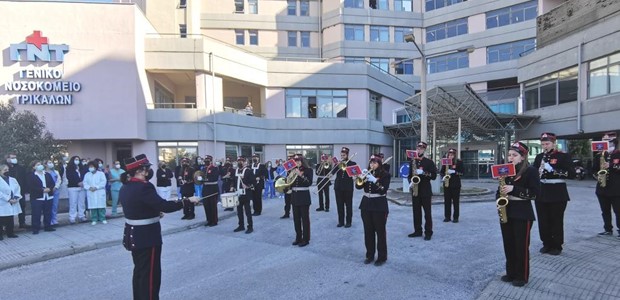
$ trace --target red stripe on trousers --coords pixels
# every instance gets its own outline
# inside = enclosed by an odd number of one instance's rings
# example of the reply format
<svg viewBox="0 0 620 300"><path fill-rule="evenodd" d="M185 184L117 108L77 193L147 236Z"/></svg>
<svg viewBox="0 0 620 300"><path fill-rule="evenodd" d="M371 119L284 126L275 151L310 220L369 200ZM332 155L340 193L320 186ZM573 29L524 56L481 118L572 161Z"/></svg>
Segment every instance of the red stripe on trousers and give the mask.
<svg viewBox="0 0 620 300"><path fill-rule="evenodd" d="M524 248L525 253L524 258L525 256L524 265L524 278L527 283L529 280L529 246L530 240L529 242L530 236L530 231L531 221L527 221L526 229L525 250Z"/></svg>
<svg viewBox="0 0 620 300"><path fill-rule="evenodd" d="M155 247L152 248L151 261L150 267L149 286L149 299L153 299L153 275L154 263Z"/></svg>

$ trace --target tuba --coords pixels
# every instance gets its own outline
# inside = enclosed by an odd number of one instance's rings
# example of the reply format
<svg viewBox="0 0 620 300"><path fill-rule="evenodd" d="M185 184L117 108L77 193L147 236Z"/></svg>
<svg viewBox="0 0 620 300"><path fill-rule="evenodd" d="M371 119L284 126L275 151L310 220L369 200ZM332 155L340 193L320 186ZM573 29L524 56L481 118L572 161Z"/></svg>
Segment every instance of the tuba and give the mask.
<svg viewBox="0 0 620 300"><path fill-rule="evenodd" d="M418 196L418 184L420 183L421 179L418 175L414 173L410 181L410 189L412 192L412 196L414 197ZM416 172L414 171L417 170L417 162L415 158L413 158L413 168L412 172Z"/></svg>
<svg viewBox="0 0 620 300"><path fill-rule="evenodd" d="M502 189L506 184L505 179L506 179L503 175L499 180L499 186L500 196L496 201L497 208L499 217L500 223L504 224L508 222L507 210L506 207L509 202L507 194L503 193Z"/></svg>
<svg viewBox="0 0 620 300"><path fill-rule="evenodd" d="M600 169L597 173L597 180L602 188L606 187L607 181L607 177L609 173L608 169L603 169L603 166L606 162L605 157L606 151L602 151L601 153L600 160Z"/></svg>
<svg viewBox="0 0 620 300"><path fill-rule="evenodd" d="M299 174L294 170L296 169L291 169L286 177L282 177L276 180L275 184L274 185L276 191L280 193L284 193L294 182Z"/></svg>

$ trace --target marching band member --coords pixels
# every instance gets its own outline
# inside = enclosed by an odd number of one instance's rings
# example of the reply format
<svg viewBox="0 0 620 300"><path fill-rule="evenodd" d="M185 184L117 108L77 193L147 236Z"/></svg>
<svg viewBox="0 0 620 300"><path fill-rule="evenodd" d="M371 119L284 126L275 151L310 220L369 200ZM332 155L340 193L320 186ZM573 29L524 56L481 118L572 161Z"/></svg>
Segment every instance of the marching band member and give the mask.
<svg viewBox="0 0 620 300"><path fill-rule="evenodd" d="M608 132L603 136L602 141L609 141L609 146L608 151L599 154L594 161L593 168L593 174L597 174L601 170L607 170L607 175L605 175L605 184L604 188L599 180L597 184L596 193L601 208L604 225L604 231L598 235L613 235L612 215L611 214L612 208L616 218L616 227L618 230L618 236L620 239L620 150L618 147L618 140L615 132ZM602 160L605 163L601 164Z"/></svg>
<svg viewBox="0 0 620 300"><path fill-rule="evenodd" d="M419 176L420 180L418 187L418 193L415 197L412 193L412 204L413 216L414 232L408 235L409 238L422 236L422 209L424 209L425 226L424 227L424 240L430 240L433 233L432 226L431 201L432 195L431 180L436 180L437 172L435 163L423 156L428 144L424 142L419 142L416 148L417 154L417 158L412 159L409 163L410 165L410 171L408 177L410 182L412 177Z"/></svg>
<svg viewBox="0 0 620 300"><path fill-rule="evenodd" d="M293 214L296 238L292 245L297 245L300 247L304 247L308 245L310 240L310 229L309 208L311 204L311 198L309 188L313 181L313 171L307 164L302 154L297 154L294 159L296 163L297 167L289 171L292 172L296 172L297 176L295 180L291 185L292 194L291 195L291 203L293 207Z"/></svg>
<svg viewBox="0 0 620 300"><path fill-rule="evenodd" d="M235 181L234 174L235 176L235 169L233 168L233 164L231 163L230 158L226 158L226 160L220 170L220 174L222 179L222 189L223 193L225 193L232 192L234 189L233 185ZM232 211L235 209L233 208L226 208L225 211Z"/></svg>
<svg viewBox="0 0 620 300"><path fill-rule="evenodd" d="M352 208L353 186L353 179L349 177L346 171L339 166L331 173L336 173L336 179L335 177L334 187L336 198L338 214L338 222L337 227L343 227L347 228L351 227L352 219ZM355 165L357 164L349 159L349 148L343 147L340 153L341 157L341 161L339 165L344 164L344 167ZM345 222L345 217L346 219L346 225Z"/></svg>
<svg viewBox="0 0 620 300"><path fill-rule="evenodd" d="M452 216L452 223L458 223L459 217L459 203L461 187L461 180L460 176L464 174L464 166L462 160L456 158L457 150L451 147L445 157L452 161L452 165L447 165L447 174L446 171L446 166L442 166L440 170L440 175L443 179L446 175L450 175L447 188L444 182L444 222L451 222L452 206L454 206L454 212Z"/></svg>
<svg viewBox="0 0 620 300"><path fill-rule="evenodd" d="M516 176L512 177L505 177L505 186L498 188L497 197L501 194L508 195L508 203L506 206L506 212L508 220L506 223L500 223L501 230L506 261L506 275L501 276L501 280L505 282L512 282L513 286L521 287L527 283L529 278L529 255L530 233L532 224L535 219L534 212L531 204L531 200L535 199L539 191L540 186L538 173L535 167L530 166L527 160L529 148L521 142L518 142L513 144L509 150L508 157L508 162L515 165Z"/></svg>
<svg viewBox="0 0 620 300"><path fill-rule="evenodd" d="M382 166L385 171L385 172L389 174L391 170L391 167L389 163L383 163ZM385 161L384 155L385 154L381 153L376 154L381 158L382 161Z"/></svg>
<svg viewBox="0 0 620 300"><path fill-rule="evenodd" d="M390 174L386 172L382 164L383 159L378 155L371 155L368 169L369 173L361 185L356 179L355 188L364 190L364 195L359 206L364 227L364 235L366 251L366 255L365 264L369 264L374 261L375 253L376 248L378 255L375 265L380 267L387 259L387 251L386 228L387 217L389 212L386 194L389 188L390 182Z"/></svg>
<svg viewBox="0 0 620 300"><path fill-rule="evenodd" d="M332 168L332 165L327 154L323 154L321 157L321 162L316 165L315 172L317 176L317 188L321 184L322 189L318 191L319 197L319 208L316 209L316 211L324 211L329 212L330 203L329 194L329 186L331 185L330 178L330 172ZM328 183L322 183L327 179Z"/></svg>
<svg viewBox="0 0 620 300"><path fill-rule="evenodd" d="M541 180L540 194L536 197L535 206L539 222L538 227L543 246L540 250L540 253L547 253L553 255L560 255L564 239L563 224L564 214L568 201L570 200L565 181L565 179L574 179L575 173L570 154L555 150L556 135L552 133L543 133L540 140L543 152L537 155L535 159L534 166L539 172L540 182Z"/></svg>
<svg viewBox="0 0 620 300"><path fill-rule="evenodd" d="M204 211L205 209L206 222L205 226L210 226L208 227L216 226L218 222L218 217L217 204L219 192L218 184L219 174L219 170L212 162L213 158L211 155L205 156L205 171L204 186L201 193L200 197L210 196L203 200Z"/></svg>
<svg viewBox="0 0 620 300"><path fill-rule="evenodd" d="M188 198L194 195L195 191L194 184L193 180L195 171L189 164L189 159L183 159L181 168L180 172L177 176L178 180L177 180L181 185L180 192L182 198ZM195 218L195 207L188 202L188 200L184 199L185 203L184 202L183 213L184 215L182 219L190 220Z"/></svg>
<svg viewBox="0 0 620 300"><path fill-rule="evenodd" d="M161 261L162 241L160 220L161 212L172 212L182 209L186 201L167 201L158 196L155 187L146 179L151 165L145 155L141 154L133 158L125 159L127 174L131 177L121 188L119 194L119 200L122 204L125 220L123 243L126 250L131 251L134 265L133 278L133 299L159 299L159 293L161 282ZM191 197L187 203L192 206L198 202L198 197Z"/></svg>
<svg viewBox="0 0 620 300"><path fill-rule="evenodd" d="M281 217L279 218L283 219L288 218L290 217L291 205L291 194L285 191L284 194L285 203L284 210L284 215ZM279 175L285 177L288 176L288 172L284 171L282 172L285 174L281 174ZM293 159L294 156L293 155L289 155L288 158L288 160ZM283 166L282 169L283 170L284 170Z"/></svg>
<svg viewBox="0 0 620 300"><path fill-rule="evenodd" d="M258 154L254 154L252 158L252 163L251 168L256 181L254 188L252 192L252 200L254 212L253 216L260 216L262 212L262 192L265 183L265 179L267 172L265 165L260 163L260 159Z"/></svg>
<svg viewBox="0 0 620 300"><path fill-rule="evenodd" d="M238 226L234 231L235 232L246 230L245 233L249 234L253 232L253 223L250 202L253 196L252 191L256 182L256 180L252 171L249 167L246 158L240 155L237 160L237 167L235 176L236 184L236 189L239 193L239 205L237 206ZM244 210L247 221L247 231L244 225Z"/></svg>

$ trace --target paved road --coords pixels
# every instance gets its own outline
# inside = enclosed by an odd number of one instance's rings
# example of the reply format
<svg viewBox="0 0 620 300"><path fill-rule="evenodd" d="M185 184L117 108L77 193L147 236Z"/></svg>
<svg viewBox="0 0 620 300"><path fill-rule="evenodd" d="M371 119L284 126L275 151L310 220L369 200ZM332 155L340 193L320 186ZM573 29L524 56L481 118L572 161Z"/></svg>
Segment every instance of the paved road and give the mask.
<svg viewBox="0 0 620 300"><path fill-rule="evenodd" d="M335 299L385 298L390 299L458 299L495 298L518 299L524 296L559 295L581 297L572 290L563 287L572 285L587 290L600 290L601 286L593 286L589 277L600 276L612 267L618 267L602 259L593 260L598 268L580 268L579 259L596 250L618 251L620 242L617 238L594 238L595 233L601 231L600 212L590 183L580 183L570 189L572 198L566 214L566 249L560 258L554 259L536 253L540 245L536 225L532 231L532 280L526 288L516 289L497 280L502 273L504 261L499 227L494 202L462 203L460 224L443 223L443 205L433 205L435 235L431 241L407 238L412 229L411 207L390 204L388 224L388 262L382 267L361 264L364 258L363 231L358 209L354 209L353 228L336 228L337 218L334 202L329 213L311 210L312 230L311 244L304 248L291 246L294 236L292 220L280 220L282 200L266 200L263 215L255 218L255 234L232 233L237 219L230 214L216 227L187 229L164 237L162 299L283 299L287 298L312 299L322 298ZM118 244L110 242L105 248L2 271L0 287L3 299L129 299L131 294L132 256ZM55 234L69 234L73 231L100 230L101 235L120 234L121 219L115 219L106 226L98 225L91 229L87 225L61 227ZM162 221L164 228L171 229L171 224L179 224L181 214L177 212L166 216ZM602 298L620 294L610 281L607 288L601 291ZM572 271L565 278L572 282L549 282L546 278L554 278L566 270ZM358 191L354 199L356 206L360 199Z"/></svg>

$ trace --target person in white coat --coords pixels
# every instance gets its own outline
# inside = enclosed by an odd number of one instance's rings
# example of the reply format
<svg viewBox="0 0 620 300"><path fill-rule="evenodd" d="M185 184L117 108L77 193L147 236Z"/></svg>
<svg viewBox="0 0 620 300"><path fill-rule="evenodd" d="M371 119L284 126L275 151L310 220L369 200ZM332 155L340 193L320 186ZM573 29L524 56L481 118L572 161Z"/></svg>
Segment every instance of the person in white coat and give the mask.
<svg viewBox="0 0 620 300"><path fill-rule="evenodd" d="M105 175L102 171L98 171L98 162L92 161L87 164L88 168L88 172L84 176L83 184L87 194L87 204L90 211L91 221L91 225L96 225L98 220L104 224L108 224L105 216L106 212L106 189L107 180Z"/></svg>
<svg viewBox="0 0 620 300"><path fill-rule="evenodd" d="M17 238L18 236L14 234L14 216L22 212L19 200L21 197L21 189L16 179L8 176L9 169L8 164L0 163L0 240L4 239L4 228L6 228L6 233L8 238Z"/></svg>

